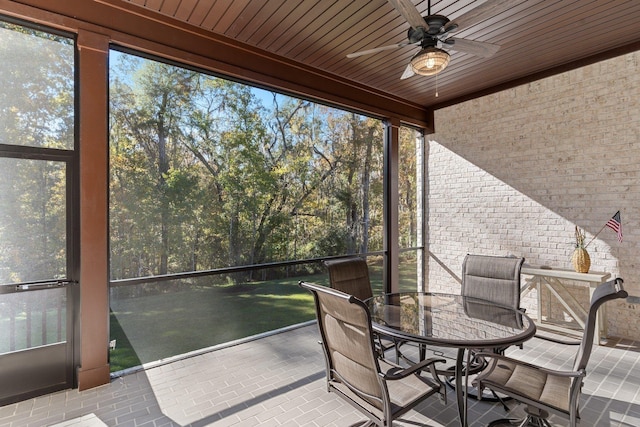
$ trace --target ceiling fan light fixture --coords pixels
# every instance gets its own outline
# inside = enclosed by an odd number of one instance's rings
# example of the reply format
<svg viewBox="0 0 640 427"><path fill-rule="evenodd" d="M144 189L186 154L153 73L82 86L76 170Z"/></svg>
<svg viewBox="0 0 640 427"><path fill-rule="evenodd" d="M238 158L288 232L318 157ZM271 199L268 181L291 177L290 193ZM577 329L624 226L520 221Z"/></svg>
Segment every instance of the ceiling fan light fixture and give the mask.
<svg viewBox="0 0 640 427"><path fill-rule="evenodd" d="M441 49L433 47L428 47L423 49L411 59L411 65L414 73L426 76L438 74L446 68L450 60L450 55L445 51Z"/></svg>

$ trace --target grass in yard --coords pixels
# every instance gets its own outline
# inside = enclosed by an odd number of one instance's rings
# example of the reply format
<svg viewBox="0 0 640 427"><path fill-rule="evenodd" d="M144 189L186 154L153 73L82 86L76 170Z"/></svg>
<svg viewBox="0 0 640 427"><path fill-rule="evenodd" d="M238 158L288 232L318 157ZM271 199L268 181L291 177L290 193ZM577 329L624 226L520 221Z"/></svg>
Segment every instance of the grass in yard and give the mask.
<svg viewBox="0 0 640 427"><path fill-rule="evenodd" d="M125 333L117 319L114 313L110 309L110 336L111 340L116 340L117 345L115 349L111 350L109 354L110 360L110 368L112 372L123 370L129 367L137 366L141 364L140 360L134 351Z"/></svg>
<svg viewBox="0 0 640 427"><path fill-rule="evenodd" d="M116 348L110 352L111 370L118 371L126 368L254 335L314 319L315 315L312 294L298 286L298 281L302 279L327 285L327 277L323 274L308 277L283 280L248 283L230 286L190 287L183 291L134 298L118 299L112 298L110 319L112 340L116 339Z"/></svg>
<svg viewBox="0 0 640 427"><path fill-rule="evenodd" d="M299 287L297 282L304 280L328 286L328 275L323 273L309 276L229 285L210 285L210 279L200 278L195 286L176 286L172 292L143 296L117 298L117 293L112 293L110 318L111 340L116 340L116 348L110 351L111 372L119 371L127 368L227 342L315 319L315 310L311 293ZM415 262L400 264L401 288L415 289ZM382 290L382 266L370 265L371 284L376 294Z"/></svg>

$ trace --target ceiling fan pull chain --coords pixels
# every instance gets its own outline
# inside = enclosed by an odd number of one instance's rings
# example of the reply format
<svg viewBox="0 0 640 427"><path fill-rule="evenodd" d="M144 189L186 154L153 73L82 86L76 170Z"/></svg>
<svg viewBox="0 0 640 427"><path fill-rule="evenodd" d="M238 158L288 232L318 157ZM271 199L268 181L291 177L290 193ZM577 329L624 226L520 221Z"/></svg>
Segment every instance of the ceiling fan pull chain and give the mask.
<svg viewBox="0 0 640 427"><path fill-rule="evenodd" d="M436 86L435 97L438 97L438 74L435 75L436 82Z"/></svg>

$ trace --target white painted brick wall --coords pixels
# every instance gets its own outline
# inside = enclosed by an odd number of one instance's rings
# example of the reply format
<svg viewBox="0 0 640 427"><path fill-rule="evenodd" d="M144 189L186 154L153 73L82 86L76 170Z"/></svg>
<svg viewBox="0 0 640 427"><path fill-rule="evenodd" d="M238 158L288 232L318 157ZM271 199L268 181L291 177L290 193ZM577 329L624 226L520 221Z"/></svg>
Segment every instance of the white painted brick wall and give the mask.
<svg viewBox="0 0 640 427"><path fill-rule="evenodd" d="M435 113L436 133L427 137L426 152L428 161L427 188L428 249L432 254L427 272L430 290L459 292L459 278L463 258L468 253L524 256L528 264L571 268L570 258L574 245L574 225L585 228L588 242L617 210L621 211L624 239L620 245L613 231L606 227L588 247L593 271L606 271L625 279L625 287L632 297L631 302L616 301L607 304L609 335L640 339L640 110L640 52L636 52L440 110ZM528 309L534 309L529 298L524 304Z"/></svg>

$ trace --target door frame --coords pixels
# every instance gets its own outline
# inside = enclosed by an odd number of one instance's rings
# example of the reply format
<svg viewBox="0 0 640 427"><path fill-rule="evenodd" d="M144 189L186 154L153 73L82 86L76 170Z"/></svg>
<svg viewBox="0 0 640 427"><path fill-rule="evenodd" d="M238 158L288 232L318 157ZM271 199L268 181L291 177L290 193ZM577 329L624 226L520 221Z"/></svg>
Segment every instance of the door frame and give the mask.
<svg viewBox="0 0 640 427"><path fill-rule="evenodd" d="M78 358L79 326L79 288L78 284L79 260L79 223L77 214L79 207L78 156L75 150L64 150L60 149L0 144L0 158L58 162L63 163L65 168L66 257L66 277L62 279L53 279L4 285L1 294L36 292L47 289L62 288L66 289L66 335L64 343L48 344L11 353L1 356L10 368L20 376L24 389L13 395L0 398L0 405L10 404L29 398L57 391L77 387L76 367ZM50 368L57 368L62 360L64 360L64 372L50 372ZM41 377L46 378L50 383L46 385L39 385ZM39 369L31 369L32 364L40 365Z"/></svg>

